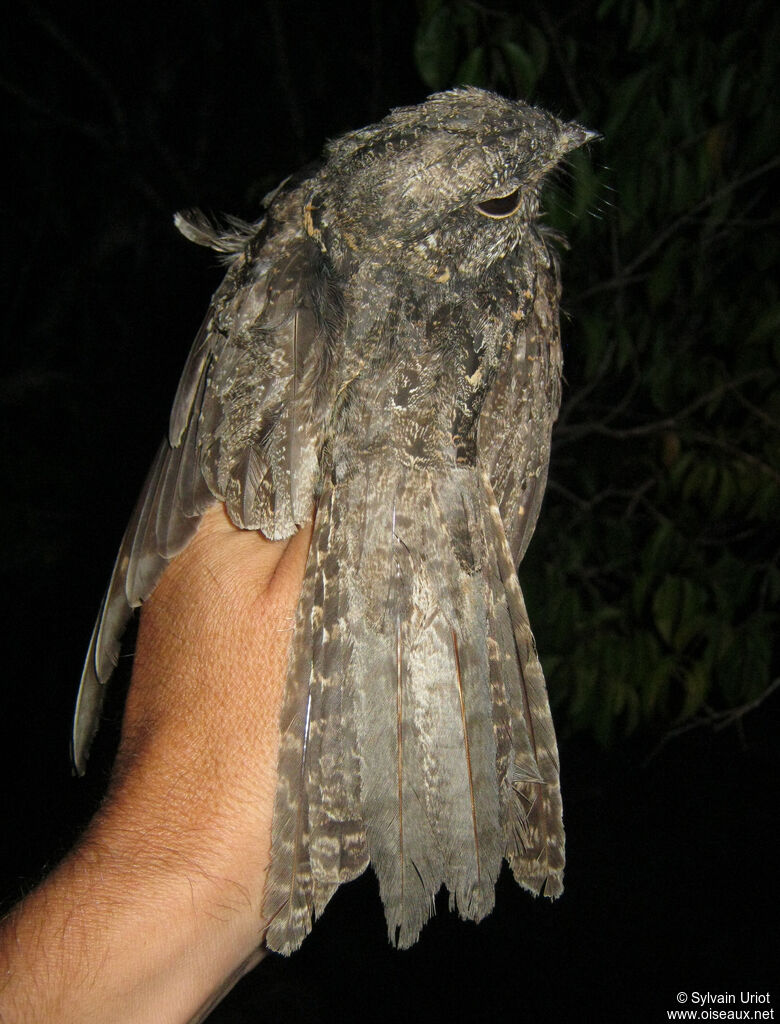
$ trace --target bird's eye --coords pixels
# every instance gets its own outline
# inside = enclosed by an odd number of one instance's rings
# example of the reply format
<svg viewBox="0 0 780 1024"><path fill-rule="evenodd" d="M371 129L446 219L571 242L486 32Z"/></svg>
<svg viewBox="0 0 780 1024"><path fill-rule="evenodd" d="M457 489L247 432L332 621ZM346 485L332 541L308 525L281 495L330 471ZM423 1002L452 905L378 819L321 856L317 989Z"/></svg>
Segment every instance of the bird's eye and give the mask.
<svg viewBox="0 0 780 1024"><path fill-rule="evenodd" d="M507 217L514 213L518 208L520 204L520 190L516 189L507 195L490 198L481 201L476 204L478 210L484 215L491 218L498 219Z"/></svg>

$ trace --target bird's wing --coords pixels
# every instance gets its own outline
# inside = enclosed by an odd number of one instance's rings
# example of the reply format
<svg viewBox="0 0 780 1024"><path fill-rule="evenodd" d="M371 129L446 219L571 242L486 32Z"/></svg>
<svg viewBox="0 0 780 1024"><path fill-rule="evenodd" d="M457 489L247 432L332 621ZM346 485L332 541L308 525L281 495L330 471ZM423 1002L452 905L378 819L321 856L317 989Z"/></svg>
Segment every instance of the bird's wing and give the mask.
<svg viewBox="0 0 780 1024"><path fill-rule="evenodd" d="M550 253L546 261L533 270L522 293L528 300L515 313L518 324L512 344L505 351L495 380L485 399L479 418L477 446L478 460L487 473L500 511L515 566L521 562L534 531L547 481L551 431L560 406L561 351L558 306L560 287L556 257Z"/></svg>
<svg viewBox="0 0 780 1024"><path fill-rule="evenodd" d="M133 609L150 595L169 560L184 548L196 531L203 512L216 501L223 501L236 526L260 530L270 539L288 538L309 517L318 480L325 416L320 398L328 365L326 335L339 316L319 276L322 271L319 249L303 232L287 226L269 234L267 222L219 235L201 218L178 219L179 228L191 239L226 253L237 253L196 338L181 377L170 418L169 433L157 453L122 542L91 639L83 671L74 721L72 756L77 771L82 774L102 705L105 686L118 660L121 636Z"/></svg>

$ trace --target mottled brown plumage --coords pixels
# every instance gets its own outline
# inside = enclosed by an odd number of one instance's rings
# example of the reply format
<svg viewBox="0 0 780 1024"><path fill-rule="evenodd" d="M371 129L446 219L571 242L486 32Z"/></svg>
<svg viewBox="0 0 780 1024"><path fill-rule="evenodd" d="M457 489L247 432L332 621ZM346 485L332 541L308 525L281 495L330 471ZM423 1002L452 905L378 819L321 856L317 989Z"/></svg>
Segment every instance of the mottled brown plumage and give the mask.
<svg viewBox="0 0 780 1024"><path fill-rule="evenodd" d="M546 481L551 428L560 404L559 282L556 257L537 218L545 175L589 134L540 110L471 88L437 95L329 144L321 169L288 181L268 199L262 221L217 232L198 214L178 219L184 234L225 254L231 264L184 369L169 429L125 537L86 661L74 728L74 762L82 771L126 618L151 591L167 562L189 541L207 505L223 500L234 523L275 539L288 537L314 513L315 525L291 649L284 708L270 875L264 902L268 947L287 953L298 946L339 885L374 865L392 940L405 947L415 941L443 884L463 917L479 920L490 911L503 858L523 887L555 897L562 890L563 840L557 752L545 685L515 570L533 531Z"/></svg>

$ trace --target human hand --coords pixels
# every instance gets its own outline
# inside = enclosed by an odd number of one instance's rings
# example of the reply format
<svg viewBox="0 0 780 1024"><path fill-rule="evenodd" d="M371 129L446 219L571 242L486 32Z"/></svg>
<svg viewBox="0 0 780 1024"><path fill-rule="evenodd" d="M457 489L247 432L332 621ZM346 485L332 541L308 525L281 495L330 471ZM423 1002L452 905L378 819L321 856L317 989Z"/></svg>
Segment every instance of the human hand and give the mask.
<svg viewBox="0 0 780 1024"><path fill-rule="evenodd" d="M307 527L287 542L270 542L253 532L236 530L219 505L208 512L190 545L172 562L142 612L132 682L128 696L119 750L107 798L79 843L56 870L5 920L0 935L4 971L0 999L2 1021L75 1021L184 1022L250 958L262 940L261 905L269 859L281 706L289 645L311 532Z"/></svg>

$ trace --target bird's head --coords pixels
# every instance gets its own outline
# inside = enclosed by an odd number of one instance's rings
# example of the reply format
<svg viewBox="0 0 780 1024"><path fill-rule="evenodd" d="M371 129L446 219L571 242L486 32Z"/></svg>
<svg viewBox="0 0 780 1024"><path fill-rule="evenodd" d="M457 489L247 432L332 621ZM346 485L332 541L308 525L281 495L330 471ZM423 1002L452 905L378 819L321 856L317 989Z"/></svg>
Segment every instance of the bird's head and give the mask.
<svg viewBox="0 0 780 1024"><path fill-rule="evenodd" d="M451 274L477 275L520 245L532 229L539 212L540 193L546 176L565 155L595 136L574 123L564 123L545 111L479 89L469 88L435 94L419 106L399 108L375 125L345 135L328 146L325 164L316 179L305 217L307 230L324 248L350 250L361 259L414 271L435 279L447 280Z"/></svg>

